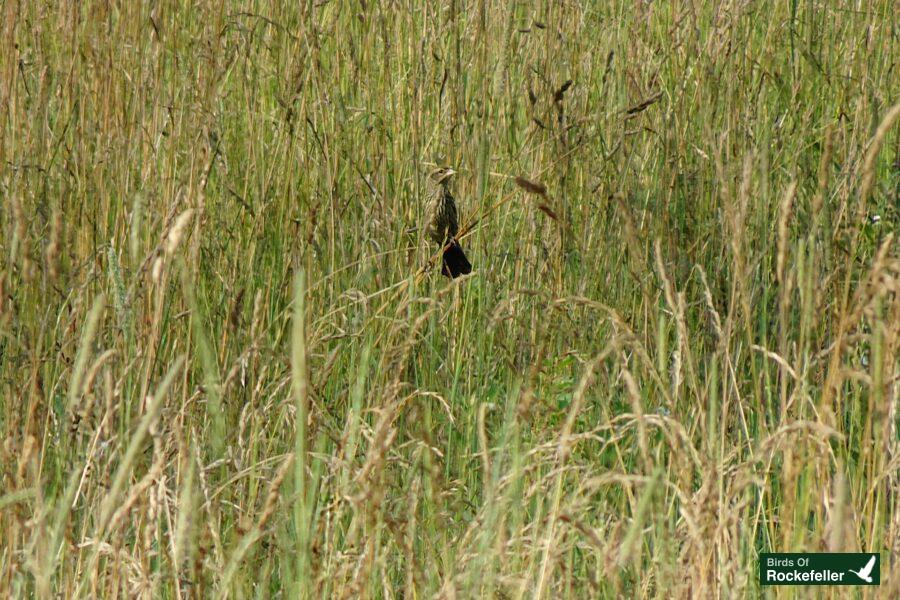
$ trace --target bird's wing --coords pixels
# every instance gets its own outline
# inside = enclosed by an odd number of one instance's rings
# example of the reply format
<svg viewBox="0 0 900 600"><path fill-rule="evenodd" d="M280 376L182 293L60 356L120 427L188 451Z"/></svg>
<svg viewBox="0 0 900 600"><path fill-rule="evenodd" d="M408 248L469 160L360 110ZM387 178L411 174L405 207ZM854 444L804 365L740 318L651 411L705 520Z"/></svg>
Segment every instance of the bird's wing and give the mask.
<svg viewBox="0 0 900 600"><path fill-rule="evenodd" d="M448 232L450 236L456 236L459 228L459 222L458 209L454 198L449 191L445 191L445 206L447 211L448 227Z"/></svg>
<svg viewBox="0 0 900 600"><path fill-rule="evenodd" d="M875 564L876 558L874 554L868 562L864 568L860 571L860 575L865 577L869 576Z"/></svg>

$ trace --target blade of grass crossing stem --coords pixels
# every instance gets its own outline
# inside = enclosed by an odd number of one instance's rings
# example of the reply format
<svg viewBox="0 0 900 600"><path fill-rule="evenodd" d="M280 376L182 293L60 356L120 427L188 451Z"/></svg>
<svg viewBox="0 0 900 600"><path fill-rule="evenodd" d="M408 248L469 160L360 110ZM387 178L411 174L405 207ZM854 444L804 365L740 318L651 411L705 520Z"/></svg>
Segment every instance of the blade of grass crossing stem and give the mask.
<svg viewBox="0 0 900 600"><path fill-rule="evenodd" d="M115 508L118 508L118 501L137 455L141 448L143 442L160 412L168 390L185 361L185 357L180 355L171 366L148 404L147 409L130 441L129 445L115 474L108 493L102 505L99 532L103 535Z"/></svg>
<svg viewBox="0 0 900 600"><path fill-rule="evenodd" d="M36 575L36 588L42 598L51 596L50 578L56 570L59 558L63 555L60 551L63 540L63 533L70 514L72 510L72 506L82 474L84 466L77 468L71 470L68 482L62 495L57 500L56 509L53 520L53 525L50 531L49 543L45 548L46 552L41 570Z"/></svg>
<svg viewBox="0 0 900 600"><path fill-rule="evenodd" d="M207 416L212 427L210 438L212 454L215 459L221 458L224 453L226 432L225 419L221 399L221 391L219 370L215 352L211 343L206 326L206 313L202 310L193 285L188 281L186 268L184 272L184 287L187 300L191 309L191 327L195 345L203 373L203 381L206 397Z"/></svg>
<svg viewBox="0 0 900 600"><path fill-rule="evenodd" d="M639 547L642 542L642 533L646 519L651 510L652 502L655 490L662 478L663 470L662 466L657 466L653 474L644 487L631 523L619 548L618 565L624 567L633 562L636 569L640 567L639 561L641 552Z"/></svg>
<svg viewBox="0 0 900 600"><path fill-rule="evenodd" d="M126 482L132 471L133 464L152 426L160 414L167 392L184 365L186 359L184 355L178 357L170 367L147 405L147 409L130 441L127 449L117 469L107 495L101 506L100 516L86 573L93 573L99 559L101 547L103 547L107 536L111 518L115 510L119 505L119 500ZM74 597L85 597L85 586L92 580L92 576L85 576L80 581L79 588Z"/></svg>
<svg viewBox="0 0 900 600"><path fill-rule="evenodd" d="M351 402L350 411L346 420L347 424L346 434L347 438L346 449L344 453L344 464L348 465L341 469L339 490L349 490L351 471L349 465L353 464L358 450L361 418L363 401L365 397L366 382L368 377L369 363L371 352L371 340L363 348L357 364L357 375L350 396Z"/></svg>
<svg viewBox="0 0 900 600"><path fill-rule="evenodd" d="M302 269L296 276L294 290L294 311L291 343L292 347L291 356L292 390L296 406L296 421L294 495L294 522L297 544L296 553L296 596L309 597L312 586L309 577L309 555L310 517L306 478L307 448L308 381L305 330L305 310L306 276Z"/></svg>
<svg viewBox="0 0 900 600"><path fill-rule="evenodd" d="M82 393L82 382L92 351L92 346L105 305L105 295L100 295L95 300L89 312L77 351L69 387L68 410L70 414L74 411Z"/></svg>

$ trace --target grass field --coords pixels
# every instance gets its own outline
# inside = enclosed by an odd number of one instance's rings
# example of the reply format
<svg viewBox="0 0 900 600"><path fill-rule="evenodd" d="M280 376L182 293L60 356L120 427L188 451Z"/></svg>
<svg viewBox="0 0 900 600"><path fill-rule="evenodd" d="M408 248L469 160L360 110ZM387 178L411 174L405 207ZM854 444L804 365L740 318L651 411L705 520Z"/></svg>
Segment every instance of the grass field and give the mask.
<svg viewBox="0 0 900 600"><path fill-rule="evenodd" d="M307 1L303 2L35 2L0 2L0 595L7 597L538 598L900 596L900 245L900 14L894 1L468 2ZM766 551L881 551L880 588L759 588L756 557ZM473 275L451 281L427 266L434 253L417 232L427 171L436 162L451 163Z"/></svg>

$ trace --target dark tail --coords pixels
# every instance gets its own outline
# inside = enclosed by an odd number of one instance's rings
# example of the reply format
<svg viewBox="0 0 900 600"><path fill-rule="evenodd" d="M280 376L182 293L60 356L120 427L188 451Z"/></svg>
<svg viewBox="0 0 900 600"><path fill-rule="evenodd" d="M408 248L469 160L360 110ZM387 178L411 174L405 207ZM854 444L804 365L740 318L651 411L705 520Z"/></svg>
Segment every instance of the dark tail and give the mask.
<svg viewBox="0 0 900 600"><path fill-rule="evenodd" d="M460 245L456 240L451 240L450 245L444 250L442 264L442 273L451 278L455 278L461 275L467 274L472 271L472 267Z"/></svg>

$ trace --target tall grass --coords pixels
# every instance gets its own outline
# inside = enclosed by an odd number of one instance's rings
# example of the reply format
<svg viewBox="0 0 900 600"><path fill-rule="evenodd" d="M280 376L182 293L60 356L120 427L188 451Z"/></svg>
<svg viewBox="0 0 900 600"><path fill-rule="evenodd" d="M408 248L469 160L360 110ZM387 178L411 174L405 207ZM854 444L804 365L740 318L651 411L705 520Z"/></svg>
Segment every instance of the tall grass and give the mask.
<svg viewBox="0 0 900 600"><path fill-rule="evenodd" d="M758 595L757 555L765 551L881 551L882 585L859 596L900 596L898 481L900 469L900 256L896 239L900 166L897 12L893 2L350 2L5 2L0 11L0 197L0 591L12 597L740 597ZM421 217L424 173L436 160L452 163L473 275L451 283L426 266L430 254L409 231ZM777 595L806 597L810 589L784 587Z"/></svg>

